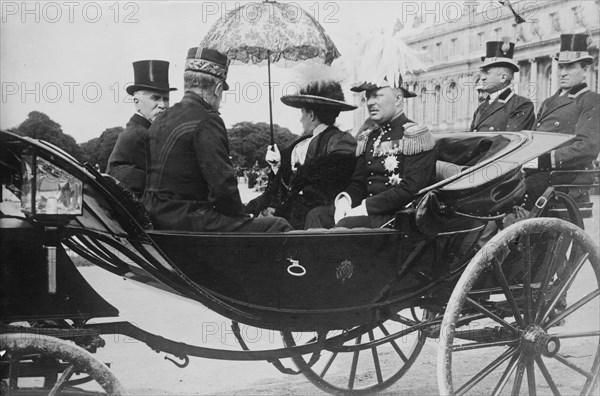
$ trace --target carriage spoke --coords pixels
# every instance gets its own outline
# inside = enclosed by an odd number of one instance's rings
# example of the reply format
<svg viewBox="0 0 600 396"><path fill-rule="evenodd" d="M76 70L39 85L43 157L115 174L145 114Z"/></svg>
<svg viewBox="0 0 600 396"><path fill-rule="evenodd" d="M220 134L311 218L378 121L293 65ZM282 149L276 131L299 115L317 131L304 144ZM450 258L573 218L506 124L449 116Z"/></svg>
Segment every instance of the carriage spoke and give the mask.
<svg viewBox="0 0 600 396"><path fill-rule="evenodd" d="M590 332L572 333L567 333L561 334L563 333L555 334L549 334L550 336L554 336L562 340L562 339L575 338L592 337L596 337L600 336L600 331L588 331Z"/></svg>
<svg viewBox="0 0 600 396"><path fill-rule="evenodd" d="M558 257L562 254L566 253L567 248L569 244L566 243L564 235L560 234L553 249L552 248L544 258L544 263L549 262L548 268L541 267L540 270L546 271L544 279L539 292L537 300L535 304L535 323L540 323L537 319L541 315L543 307L543 296L547 289L551 279L554 275L558 260Z"/></svg>
<svg viewBox="0 0 600 396"><path fill-rule="evenodd" d="M372 347L371 349L374 363L378 382L380 385L383 381L383 379L379 360L378 358L377 347ZM369 338L371 342L374 341L374 335L372 330L369 330L368 335L369 333Z"/></svg>
<svg viewBox="0 0 600 396"><path fill-rule="evenodd" d="M409 360L408 359L397 344L395 340L391 340L390 343L394 349L403 361L403 362L407 362ZM387 329L382 325L379 326L380 329L387 338L390 335Z"/></svg>
<svg viewBox="0 0 600 396"><path fill-rule="evenodd" d="M562 286L559 291L552 299L548 307L545 307L545 311L542 317L535 323L542 323L548 316L552 311L561 297L571 285L575 279L576 276L579 272L588 257L588 252L581 257L566 281Z"/></svg>
<svg viewBox="0 0 600 396"><path fill-rule="evenodd" d="M520 391L524 374L525 368L525 360L524 356L521 355L521 357L518 363L512 390L511 395L515 395L518 396L520 393Z"/></svg>
<svg viewBox="0 0 600 396"><path fill-rule="evenodd" d="M508 359L512 357L517 352L515 348L510 348L505 351L493 361L485 367L474 376L456 391L456 395L462 395L464 394L480 382L484 378L494 370Z"/></svg>
<svg viewBox="0 0 600 396"><path fill-rule="evenodd" d="M594 374L587 371L581 368L575 364L569 361L563 356L559 353L553 357L563 364L568 367L586 377L591 380L594 376Z"/></svg>
<svg viewBox="0 0 600 396"><path fill-rule="evenodd" d="M353 354L350 376L349 375L348 389L351 390L354 388L354 384L358 362L358 361L360 350L356 350ZM360 344L362 337L360 334L356 341L356 345Z"/></svg>
<svg viewBox="0 0 600 396"><path fill-rule="evenodd" d="M535 372L535 368L533 358L530 356L526 356L525 361L527 374L527 378L528 386L529 396L536 396L537 392L536 389Z"/></svg>
<svg viewBox="0 0 600 396"><path fill-rule="evenodd" d="M338 354L336 351L329 359L327 363L323 369L319 376L322 378L324 378L324 377L331 366L333 362L336 358Z"/></svg>
<svg viewBox="0 0 600 396"><path fill-rule="evenodd" d="M502 391L515 368L519 362L520 355L515 354L511 359L493 392L492 395L499 395Z"/></svg>
<svg viewBox="0 0 600 396"><path fill-rule="evenodd" d="M498 260L493 260L493 266L496 277L500 284L506 298L512 310L513 315L518 324L521 328L525 328L526 325L520 313L517 305L513 295L510 289L507 279L502 271L501 264Z"/></svg>
<svg viewBox="0 0 600 396"><path fill-rule="evenodd" d="M486 315L497 322L505 327L510 330L514 331L518 330L514 326L505 321L504 319L499 316L467 296L467 303L480 312Z"/></svg>
<svg viewBox="0 0 600 396"><path fill-rule="evenodd" d="M563 319L564 319L587 303L592 300L596 297L600 295L600 289L595 290L595 291L590 293L572 305L567 309L555 317L550 321L544 324L543 328L546 330Z"/></svg>
<svg viewBox="0 0 600 396"><path fill-rule="evenodd" d="M547 368L541 357L542 356L536 355L535 360L546 381L551 389L554 396L560 396L560 393Z"/></svg>
<svg viewBox="0 0 600 396"><path fill-rule="evenodd" d="M60 391L65 384L75 372L75 366L71 363L65 370L61 376L56 382L53 386L48 395L53 396L58 395Z"/></svg>
<svg viewBox="0 0 600 396"><path fill-rule="evenodd" d="M525 306L524 315L526 324L532 323L531 301L532 303L531 280L531 269L532 265L531 252L531 243L530 236L528 233L525 237L525 277L523 284L523 290Z"/></svg>

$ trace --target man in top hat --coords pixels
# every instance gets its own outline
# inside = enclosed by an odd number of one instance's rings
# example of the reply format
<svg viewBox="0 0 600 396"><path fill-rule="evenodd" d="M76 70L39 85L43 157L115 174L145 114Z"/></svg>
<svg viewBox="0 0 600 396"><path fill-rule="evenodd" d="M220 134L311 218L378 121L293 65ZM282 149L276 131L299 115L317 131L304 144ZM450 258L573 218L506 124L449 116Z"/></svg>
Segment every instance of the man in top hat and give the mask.
<svg viewBox="0 0 600 396"><path fill-rule="evenodd" d="M127 93L132 96L136 108L136 112L127 123L124 131L119 134L117 141L109 158L106 172L120 181L139 197L143 194L146 177L146 152L145 143L147 130L158 115L169 107L169 92L177 89L169 87L168 74L169 62L160 60L141 60L133 63L134 73L134 84L126 88Z"/></svg>
<svg viewBox="0 0 600 396"><path fill-rule="evenodd" d="M560 36L561 42L560 52L554 59L558 62L559 90L543 102L539 110L534 130L574 135L575 138L556 149L539 157L536 170L527 170L531 173L526 179L528 194L526 208L530 209L536 200L549 185L549 175L551 170L574 170L591 169L593 161L597 158L600 151L600 95L591 91L585 82L594 58L587 52L588 34L564 34ZM580 176L576 179L573 175L562 176L562 180L555 180L560 184L583 184L590 183L589 176ZM587 200L586 190L572 189L568 193L575 199Z"/></svg>
<svg viewBox="0 0 600 396"><path fill-rule="evenodd" d="M332 204L335 196L349 184L356 161L356 141L349 133L341 131L334 125L340 111L352 111L358 107L346 103L340 83L333 79L325 77L308 81L300 89L298 94L282 96L281 101L286 105L300 109L301 113L300 121L303 127L304 135L280 153L276 145L267 147L266 161L271 165L272 171L267 189L262 195L249 202L246 209L249 213L272 212L287 219L296 230L304 228L306 215L309 210L320 205Z"/></svg>
<svg viewBox="0 0 600 396"><path fill-rule="evenodd" d="M435 173L436 155L434 138L426 127L416 124L407 118L403 110L403 100L417 96L402 87L402 76L396 82L386 75L381 78L374 77L375 81L364 81L351 89L355 92L365 92L369 118L357 136L357 153L358 157L351 182L344 191L335 198L334 205L317 207L308 213L306 223L308 228L330 228L334 226L350 228L363 227L377 228L383 226L395 217L396 212L415 199L417 192L433 182Z"/></svg>
<svg viewBox="0 0 600 396"><path fill-rule="evenodd" d="M218 112L224 90L229 88L226 81L229 62L227 56L213 49L199 47L190 49L186 59L184 77L185 93L181 101L163 113L153 124L148 132L149 156L149 166L147 170L147 184L142 200L156 228L165 229L204 232L231 231L240 232L282 232L292 229L287 221L278 217L269 217L254 219L245 214L239 193L234 169L229 156L229 144L224 123Z"/></svg>
<svg viewBox="0 0 600 396"><path fill-rule="evenodd" d="M514 73L520 71L517 63L512 59L515 45L506 41L493 41L486 44L486 56L482 58L483 63L480 67L481 72L480 83L484 91L489 94L489 98L481 102L476 110L469 130L475 132L502 131L517 131L531 129L535 121L534 106L531 101L514 93L511 88Z"/></svg>

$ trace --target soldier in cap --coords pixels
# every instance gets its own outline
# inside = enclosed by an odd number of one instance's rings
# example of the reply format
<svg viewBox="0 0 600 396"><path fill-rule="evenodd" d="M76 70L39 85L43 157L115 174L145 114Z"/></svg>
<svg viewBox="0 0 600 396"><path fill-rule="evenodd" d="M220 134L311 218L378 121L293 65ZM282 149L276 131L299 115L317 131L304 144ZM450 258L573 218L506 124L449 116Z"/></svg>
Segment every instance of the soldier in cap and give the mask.
<svg viewBox="0 0 600 396"><path fill-rule="evenodd" d="M588 34L564 34L560 36L561 44L560 51L554 59L558 62L559 90L543 102L538 114L534 130L574 135L576 137L562 146L538 158L537 169L527 171L531 172L526 179L528 194L526 208L530 209L535 201L550 184L550 170L573 170L592 169L592 162L597 158L600 151L600 95L591 91L585 82L594 58L587 52ZM562 180L555 180L560 184L584 184L591 183L590 176L561 175ZM568 192L574 199L587 200L587 190L572 189Z"/></svg>
<svg viewBox="0 0 600 396"><path fill-rule="evenodd" d="M295 229L304 229L306 215L309 210L320 205L332 204L335 196L349 184L356 161L356 142L353 136L338 129L334 124L340 112L355 110L356 106L346 103L340 83L331 76L323 75L326 70L310 69L304 77L309 77L307 82L302 84L298 94L282 96L281 101L286 105L300 109L304 135L280 153L276 145L268 147L266 158L272 169L267 190L260 196L248 203L246 210L256 215L260 212L271 211L276 215L286 217Z"/></svg>
<svg viewBox="0 0 600 396"><path fill-rule="evenodd" d="M158 115L169 107L169 92L177 89L170 88L168 78L169 62L160 60L141 60L133 63L134 73L134 84L127 87L126 92L133 96L136 112L127 123L124 131L120 133L108 161L107 173L114 177L126 186L140 198L144 190L146 175L146 155L145 142L147 130Z"/></svg>
<svg viewBox="0 0 600 396"><path fill-rule="evenodd" d="M517 131L531 129L535 121L534 106L531 101L514 93L511 88L514 73L520 71L517 63L512 59L515 45L506 41L492 41L486 43L486 56L482 57L483 64L479 67L481 71L480 82L483 90L489 94L489 98L481 103L476 110L469 130L475 132L502 131Z"/></svg>
<svg viewBox="0 0 600 396"><path fill-rule="evenodd" d="M403 110L403 99L417 96L402 86L402 77L398 71L395 78L384 76L373 76L370 81L363 81L351 89L356 92L365 92L369 117L357 135L357 161L351 182L344 191L335 198L334 205L317 207L309 212L306 222L307 228L330 228L334 226L350 228L363 227L377 228L383 226L395 217L396 212L415 199L417 192L433 182L435 172L436 154L434 138L426 127L416 124L407 118Z"/></svg>
<svg viewBox="0 0 600 396"><path fill-rule="evenodd" d="M226 82L229 63L227 56L213 49L200 47L190 49L186 59L184 77L185 93L181 101L163 113L148 130L149 160L146 188L142 200L156 228L201 232L231 231L236 232L281 232L291 230L289 223L280 217L268 217L253 219L245 213L238 189L234 168L231 162L226 128L218 111L224 90L230 88Z"/></svg>

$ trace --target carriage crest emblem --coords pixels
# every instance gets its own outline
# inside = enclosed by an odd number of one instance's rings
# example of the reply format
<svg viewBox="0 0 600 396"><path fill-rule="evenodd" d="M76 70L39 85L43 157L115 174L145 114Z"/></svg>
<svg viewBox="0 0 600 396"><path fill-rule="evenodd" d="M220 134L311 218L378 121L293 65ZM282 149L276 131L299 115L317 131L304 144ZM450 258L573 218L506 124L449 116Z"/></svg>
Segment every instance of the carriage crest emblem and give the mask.
<svg viewBox="0 0 600 396"><path fill-rule="evenodd" d="M353 274L353 265L350 260L344 260L336 269L336 275L337 279L342 281L342 283L346 280L351 278Z"/></svg>

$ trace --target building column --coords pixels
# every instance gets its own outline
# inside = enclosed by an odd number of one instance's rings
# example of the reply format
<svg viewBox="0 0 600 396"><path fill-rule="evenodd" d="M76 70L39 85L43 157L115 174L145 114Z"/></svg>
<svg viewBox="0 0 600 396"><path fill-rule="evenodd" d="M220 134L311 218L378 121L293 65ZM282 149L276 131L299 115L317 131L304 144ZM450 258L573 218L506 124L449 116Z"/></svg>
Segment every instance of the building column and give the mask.
<svg viewBox="0 0 600 396"><path fill-rule="evenodd" d="M536 113L538 108L539 94L539 89L536 89L539 87L538 80L538 70L537 59L533 58L529 60L531 65L530 74L530 86L534 87L533 88L534 96L535 97L529 98L533 103L536 111Z"/></svg>
<svg viewBox="0 0 600 396"><path fill-rule="evenodd" d="M551 92L553 93L557 91L559 87L558 76L558 63L554 58L554 56L550 56L552 60L551 84Z"/></svg>
<svg viewBox="0 0 600 396"><path fill-rule="evenodd" d="M513 82L513 89L516 94L519 95L521 91L521 86L520 88L521 80L521 75L520 71L518 71L514 73ZM521 65L519 65L519 70L521 67ZM516 63L519 64L519 62Z"/></svg>

